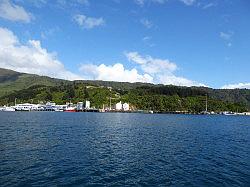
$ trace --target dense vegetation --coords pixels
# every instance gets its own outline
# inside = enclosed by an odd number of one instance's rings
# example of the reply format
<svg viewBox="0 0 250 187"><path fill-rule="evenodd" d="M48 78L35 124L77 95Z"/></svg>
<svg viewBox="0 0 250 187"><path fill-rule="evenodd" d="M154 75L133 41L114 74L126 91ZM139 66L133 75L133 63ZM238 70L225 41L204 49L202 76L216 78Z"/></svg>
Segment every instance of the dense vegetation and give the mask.
<svg viewBox="0 0 250 187"><path fill-rule="evenodd" d="M108 107L111 98L112 105L119 101L131 103L129 104L134 109L152 110L162 112L180 111L197 112L205 111L206 94L208 97L208 111L235 111L242 112L250 109L250 90L245 89L223 90L200 87L185 87L156 85L145 83L127 83L104 81L68 81L50 78L41 76L19 73L7 70L0 69L0 105L13 104L16 97L18 103L28 102L37 103L51 101L61 104L71 101L75 103L81 101L90 100L92 106L97 108Z"/></svg>

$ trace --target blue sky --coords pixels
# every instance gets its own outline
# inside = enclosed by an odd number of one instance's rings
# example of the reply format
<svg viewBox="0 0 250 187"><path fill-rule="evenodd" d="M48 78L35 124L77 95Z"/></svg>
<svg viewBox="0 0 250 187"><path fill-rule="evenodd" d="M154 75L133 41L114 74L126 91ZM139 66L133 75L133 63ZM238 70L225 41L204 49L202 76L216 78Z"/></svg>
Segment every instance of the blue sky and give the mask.
<svg viewBox="0 0 250 187"><path fill-rule="evenodd" d="M94 79L136 82L147 82L191 86L207 86L215 88L250 88L250 78L249 74L250 66L250 2L246 0L101 0L17 0L0 0L0 67L12 69L18 71L43 75L72 80L77 79Z"/></svg>

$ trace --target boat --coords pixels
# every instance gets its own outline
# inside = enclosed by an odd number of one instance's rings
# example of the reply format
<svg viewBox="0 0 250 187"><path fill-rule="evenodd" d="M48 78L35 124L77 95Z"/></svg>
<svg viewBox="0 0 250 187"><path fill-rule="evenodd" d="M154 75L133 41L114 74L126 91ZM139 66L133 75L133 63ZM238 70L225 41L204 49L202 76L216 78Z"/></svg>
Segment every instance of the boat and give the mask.
<svg viewBox="0 0 250 187"><path fill-rule="evenodd" d="M19 104L15 105L15 109L18 111L30 111L37 110L37 108L38 110L37 105L28 103L23 103L25 104Z"/></svg>
<svg viewBox="0 0 250 187"><path fill-rule="evenodd" d="M74 107L69 106L65 108L64 112L76 112L76 108Z"/></svg>
<svg viewBox="0 0 250 187"><path fill-rule="evenodd" d="M2 111L9 112L14 112L16 110L12 107L4 107Z"/></svg>

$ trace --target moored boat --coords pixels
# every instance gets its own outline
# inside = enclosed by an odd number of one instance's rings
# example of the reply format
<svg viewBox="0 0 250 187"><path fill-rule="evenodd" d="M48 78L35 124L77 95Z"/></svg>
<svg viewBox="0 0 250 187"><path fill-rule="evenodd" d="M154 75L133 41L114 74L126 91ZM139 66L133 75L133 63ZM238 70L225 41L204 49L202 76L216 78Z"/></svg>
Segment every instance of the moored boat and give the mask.
<svg viewBox="0 0 250 187"><path fill-rule="evenodd" d="M14 112L16 110L12 107L4 107L2 111L9 112Z"/></svg>
<svg viewBox="0 0 250 187"><path fill-rule="evenodd" d="M76 112L76 108L74 107L68 106L70 107L66 107L64 111L65 112Z"/></svg>

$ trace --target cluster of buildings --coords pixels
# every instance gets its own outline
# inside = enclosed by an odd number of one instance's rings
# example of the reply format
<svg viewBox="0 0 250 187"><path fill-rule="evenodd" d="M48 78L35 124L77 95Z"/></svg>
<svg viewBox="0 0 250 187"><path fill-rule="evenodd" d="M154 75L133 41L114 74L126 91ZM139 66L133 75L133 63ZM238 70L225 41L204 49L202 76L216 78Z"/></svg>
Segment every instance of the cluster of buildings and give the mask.
<svg viewBox="0 0 250 187"><path fill-rule="evenodd" d="M79 111L90 110L90 101L85 101L85 103L83 102L79 102L76 104L71 103L67 103L64 105L57 105L56 103L52 102L48 102L45 104L33 104L29 103L17 104L14 106L6 106L0 107L0 111L49 111L68 112L75 112Z"/></svg>
<svg viewBox="0 0 250 187"><path fill-rule="evenodd" d="M117 103L112 107L110 105L110 108L102 109L99 110L94 108L91 108L90 103L90 101L87 101L83 102L79 102L76 104L70 103L72 102L67 103L64 105L58 105L54 102L48 102L45 104L35 104L27 103L19 104L15 104L15 106L6 106L0 107L0 111L49 111L68 112L77 112L86 111L97 112L120 111L125 111L125 112L130 110L129 104L127 103L122 103L121 101Z"/></svg>
<svg viewBox="0 0 250 187"><path fill-rule="evenodd" d="M130 110L129 105L128 103L123 103L123 105L121 101L117 103L116 102L115 109L115 110L120 111L129 111Z"/></svg>

